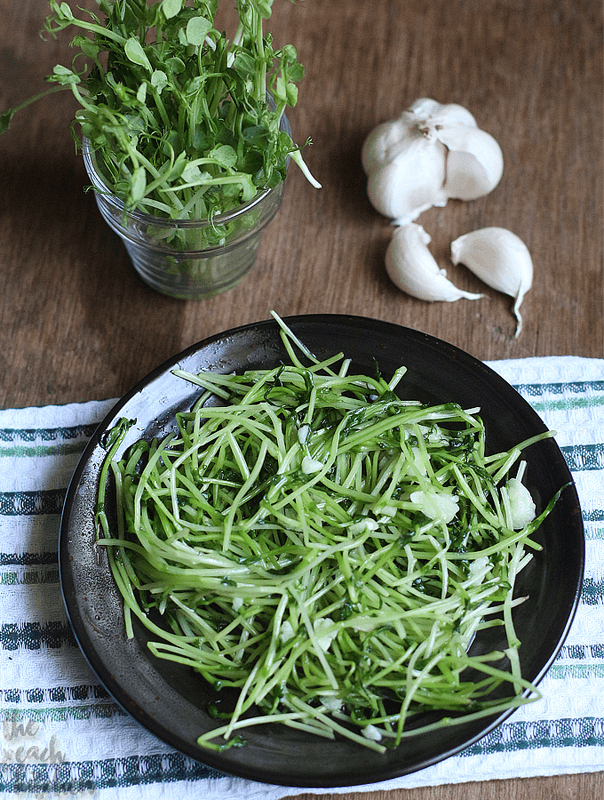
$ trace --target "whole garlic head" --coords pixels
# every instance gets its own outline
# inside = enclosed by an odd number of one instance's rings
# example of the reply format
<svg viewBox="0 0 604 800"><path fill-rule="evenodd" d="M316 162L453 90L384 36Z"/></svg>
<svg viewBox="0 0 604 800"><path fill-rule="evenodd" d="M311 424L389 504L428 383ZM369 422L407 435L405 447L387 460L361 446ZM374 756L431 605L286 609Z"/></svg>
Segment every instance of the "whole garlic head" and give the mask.
<svg viewBox="0 0 604 800"><path fill-rule="evenodd" d="M408 223L399 226L395 229L386 251L386 269L390 278L397 287L414 297L427 301L455 301L462 298L469 299L477 299L483 296L459 290L446 276L446 271L441 269L428 248L431 238L421 225L414 223Z"/></svg>
<svg viewBox="0 0 604 800"><path fill-rule="evenodd" d="M509 295L515 299L514 311L517 321L515 337L519 335L522 329L522 319L519 309L525 295L532 286L533 272L533 262L526 244L510 230L498 227L487 227L463 235L451 243L451 256L454 264L463 264L488 285L497 290Z"/></svg>
<svg viewBox="0 0 604 800"><path fill-rule="evenodd" d="M423 211L432 206L444 206L449 198L468 200L483 196L493 190L501 178L503 170L503 159L500 147L492 136L479 128L473 115L460 104L442 104L430 98L419 98L396 119L378 125L365 139L361 153L361 161L368 178L368 196L375 209L400 225L415 220Z"/></svg>

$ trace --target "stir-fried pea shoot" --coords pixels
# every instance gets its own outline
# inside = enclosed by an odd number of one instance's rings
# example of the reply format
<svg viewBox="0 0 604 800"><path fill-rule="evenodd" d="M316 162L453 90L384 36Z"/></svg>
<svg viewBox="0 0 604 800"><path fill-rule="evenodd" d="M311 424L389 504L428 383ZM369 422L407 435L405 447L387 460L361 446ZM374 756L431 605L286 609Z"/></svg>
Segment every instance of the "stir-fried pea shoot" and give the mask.
<svg viewBox="0 0 604 800"><path fill-rule="evenodd" d="M99 544L106 546L113 574L124 599L127 631L132 636L134 616L153 634L149 647L154 655L190 666L220 691L235 690L236 701L227 713L212 705L209 710L225 723L198 739L202 746L219 749L242 743L241 728L275 721L328 738L340 735L382 752L417 732L493 714L536 699L537 690L521 677L513 615L515 579L539 547L532 536L557 500L557 494L542 513L518 522L518 477L524 470L521 452L533 439L503 453L486 455L485 428L476 410L465 410L453 403L431 406L399 399L394 390L406 371L400 368L391 380L350 373L350 362L340 356L318 362L282 321L278 320L290 363L235 375L175 373L203 389L193 409L177 415L177 432L161 441L138 441L118 461L114 455L130 423L124 420L109 443L100 490L108 473L116 479L118 528L111 532L101 495L97 517ZM501 652L469 655L473 636L489 626L501 626L508 646ZM421 725L418 715L432 711L448 713Z"/></svg>
<svg viewBox="0 0 604 800"><path fill-rule="evenodd" d="M273 0L233 0L238 13L238 27L231 41L215 25L220 0L155 0L98 0L99 14L81 8L79 17L66 2L49 1L51 13L45 24L45 32L52 36L69 27L79 31L70 44L77 51L70 68L59 64L47 78L55 87L0 115L0 133L7 129L15 112L56 89L71 90L79 105L74 122L90 142L105 183L131 209L173 219L210 219L254 198L258 192L277 186L285 177L288 157L294 160L316 186L289 134L279 128L284 109L297 103L297 84L304 75L293 44L274 48L271 35L263 32L264 23L271 15Z"/></svg>

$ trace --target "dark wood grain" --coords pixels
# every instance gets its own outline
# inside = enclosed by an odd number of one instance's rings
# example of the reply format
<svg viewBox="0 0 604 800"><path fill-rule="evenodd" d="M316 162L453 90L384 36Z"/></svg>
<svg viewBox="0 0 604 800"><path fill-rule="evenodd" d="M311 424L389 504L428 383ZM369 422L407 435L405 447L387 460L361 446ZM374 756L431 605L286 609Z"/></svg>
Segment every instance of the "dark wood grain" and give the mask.
<svg viewBox="0 0 604 800"><path fill-rule="evenodd" d="M315 191L294 168L290 170L283 207L264 237L256 268L234 290L204 302L182 302L158 295L138 280L119 241L101 219L92 195L82 190L88 181L68 130L76 104L67 94L54 95L17 116L0 142L0 377L0 408L117 397L163 360L196 341L229 327L266 318L271 308L283 315L305 313L354 313L408 325L445 339L483 360L553 355L604 356L604 298L602 220L602 13L600 0L300 0L294 4L277 0L271 25L277 44L293 42L306 69L298 106L289 115L297 140L314 139L305 158L324 188ZM489 224L510 228L527 242L535 264L535 284L523 303L525 328L516 340L510 299L487 288L484 300L428 304L403 295L386 279L383 256L392 228L368 203L359 157L362 140L377 123L394 117L421 95L465 105L501 144L505 159L504 179L489 196L469 203L452 201L443 209L432 209L418 219L432 237L431 251L460 288L485 290L466 269L449 264L449 244L458 235ZM70 63L69 31L46 43L38 37L48 5L40 0L0 0L0 111L41 90L55 63ZM603 795L602 772L593 775L487 782L415 790L346 795L348 800L469 800L590 798Z"/></svg>

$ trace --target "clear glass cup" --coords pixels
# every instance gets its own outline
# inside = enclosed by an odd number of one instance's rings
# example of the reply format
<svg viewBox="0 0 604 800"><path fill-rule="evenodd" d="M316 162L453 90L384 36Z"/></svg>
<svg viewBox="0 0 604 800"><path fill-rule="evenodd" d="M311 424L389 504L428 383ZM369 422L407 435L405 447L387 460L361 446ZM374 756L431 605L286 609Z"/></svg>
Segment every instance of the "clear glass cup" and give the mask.
<svg viewBox="0 0 604 800"><path fill-rule="evenodd" d="M113 194L98 171L94 152L88 140L84 139L83 146L84 164L95 191L96 202L103 217L113 231L120 236L138 274L152 288L166 295L181 299L206 299L234 287L254 266L258 247L265 228L278 211L283 198L284 181L274 188L260 193L251 201L226 214L215 216L211 222L207 220L172 220L126 209L123 202ZM284 116L280 127L290 133L288 121ZM219 239L218 243L207 245L208 233L213 234L208 238Z"/></svg>

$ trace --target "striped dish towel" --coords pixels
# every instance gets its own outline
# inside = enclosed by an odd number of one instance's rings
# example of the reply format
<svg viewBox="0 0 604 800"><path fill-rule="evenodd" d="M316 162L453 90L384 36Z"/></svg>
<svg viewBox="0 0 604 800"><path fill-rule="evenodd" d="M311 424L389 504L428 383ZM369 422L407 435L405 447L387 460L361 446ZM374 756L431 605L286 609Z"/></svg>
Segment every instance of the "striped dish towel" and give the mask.
<svg viewBox="0 0 604 800"><path fill-rule="evenodd" d="M72 636L60 593L57 560L59 517L68 482L86 442L114 401L0 411L0 714L3 720L0 741L0 794L34 797L94 796L100 800L185 798L233 800L256 798L275 800L304 792L322 794L323 790L295 789L263 785L218 774L163 744L117 707L90 670ZM489 364L520 392L554 430L575 479L581 501L586 531L586 575L580 606L568 638L542 686L543 701L520 708L507 722L459 755L408 777L354 790L404 788L458 782L604 770L604 360L554 357L493 362Z"/></svg>

